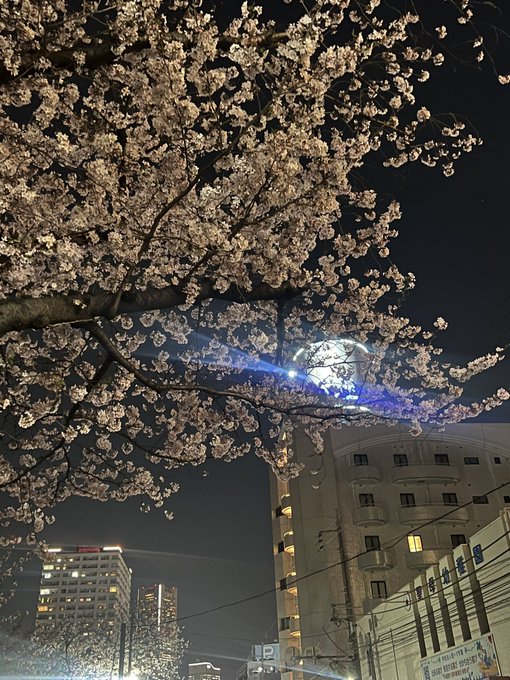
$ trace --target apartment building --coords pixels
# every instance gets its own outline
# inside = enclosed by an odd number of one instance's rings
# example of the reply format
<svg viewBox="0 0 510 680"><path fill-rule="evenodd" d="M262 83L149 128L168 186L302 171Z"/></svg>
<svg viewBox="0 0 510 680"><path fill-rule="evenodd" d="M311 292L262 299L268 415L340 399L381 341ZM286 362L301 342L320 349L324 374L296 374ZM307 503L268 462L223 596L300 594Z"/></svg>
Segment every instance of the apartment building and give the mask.
<svg viewBox="0 0 510 680"><path fill-rule="evenodd" d="M326 668L346 678L359 677L359 659L355 624L363 615L415 577L434 565L454 547L465 544L468 538L497 517L500 510L510 504L510 425L499 423L467 423L448 427L442 432L434 428L427 429L418 437L411 436L405 426L350 427L328 431L324 454L318 459L304 433L297 433L293 446L294 458L305 467L297 479L284 483L271 476L274 554L281 655L287 672L299 676L302 670L316 671Z"/></svg>
<svg viewBox="0 0 510 680"><path fill-rule="evenodd" d="M129 615L131 586L131 573L124 560L120 546L80 546L71 549L56 547L49 548L46 558L43 563L36 617L36 626L50 625L63 621L85 624L107 620L113 622L126 621Z"/></svg>

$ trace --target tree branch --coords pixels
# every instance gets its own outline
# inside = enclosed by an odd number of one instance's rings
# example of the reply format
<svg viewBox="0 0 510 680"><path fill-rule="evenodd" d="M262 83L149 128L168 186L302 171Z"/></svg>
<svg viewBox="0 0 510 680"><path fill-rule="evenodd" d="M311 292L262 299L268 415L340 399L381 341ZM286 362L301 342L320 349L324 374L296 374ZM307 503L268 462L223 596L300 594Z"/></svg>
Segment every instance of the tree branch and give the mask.
<svg viewBox="0 0 510 680"><path fill-rule="evenodd" d="M96 322L87 322L80 325L91 334L102 346L111 358L133 375L141 384L158 393L173 392L198 392L218 398L232 398L246 403L257 411L264 409L271 410L288 416L305 417L321 421L329 421L341 418L345 421L352 421L358 419L359 414L346 414L338 404L329 405L320 400L286 407L274 402L267 402L263 399L233 390L221 390L205 385L174 382L161 382L154 380L125 357L103 329Z"/></svg>
<svg viewBox="0 0 510 680"><path fill-rule="evenodd" d="M53 296L27 297L0 302L0 337L10 332L31 329L39 329L61 324L86 322L96 318L111 319L118 315L139 313L145 311L170 309L186 303L186 293L175 285L159 289L153 288L123 294L117 306L116 294L103 292L89 296L81 294ZM221 293L215 290L213 283L208 281L201 285L195 302L210 299L223 300L241 304L267 300L291 299L301 292L287 284L274 288L266 284L261 284L250 291L241 291L232 287L228 291Z"/></svg>
<svg viewBox="0 0 510 680"><path fill-rule="evenodd" d="M16 75L0 63L0 86L8 84L39 72L47 73L48 69L38 69L37 64L42 57L50 63L52 69L73 71L77 70L77 55L84 56L84 62L78 69L93 70L114 63L127 54L139 53L146 50L155 48L148 39L139 40L127 46L121 56L114 51L115 43L113 39L102 37L102 41L93 41L89 43L78 43L70 47L53 51L47 50L38 50L23 56ZM255 43L257 47L266 48L284 41L287 37L285 32L268 32ZM237 40L222 35L217 42L218 50L227 51ZM171 33L168 38L182 42L186 47L190 47L179 33Z"/></svg>

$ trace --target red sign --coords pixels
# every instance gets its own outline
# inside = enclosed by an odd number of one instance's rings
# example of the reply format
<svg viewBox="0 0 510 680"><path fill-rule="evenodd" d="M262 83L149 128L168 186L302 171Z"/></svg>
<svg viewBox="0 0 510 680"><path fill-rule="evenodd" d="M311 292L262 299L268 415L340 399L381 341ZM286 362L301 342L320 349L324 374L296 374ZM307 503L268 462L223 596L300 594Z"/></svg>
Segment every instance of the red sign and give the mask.
<svg viewBox="0 0 510 680"><path fill-rule="evenodd" d="M77 548L77 552L82 553L98 553L102 551L99 547L87 546L78 546Z"/></svg>

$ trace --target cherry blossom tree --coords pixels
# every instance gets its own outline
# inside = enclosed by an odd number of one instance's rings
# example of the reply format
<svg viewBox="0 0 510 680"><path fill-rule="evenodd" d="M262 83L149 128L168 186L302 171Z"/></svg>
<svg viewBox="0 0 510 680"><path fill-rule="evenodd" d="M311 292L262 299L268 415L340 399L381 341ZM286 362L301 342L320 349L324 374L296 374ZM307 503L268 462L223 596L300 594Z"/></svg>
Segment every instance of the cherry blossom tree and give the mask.
<svg viewBox="0 0 510 680"><path fill-rule="evenodd" d="M168 476L177 466L201 464L208 457L231 460L253 450L281 474L296 474L289 451L294 427L306 428L319 454L322 428L407 420L417 432L422 422L442 424L473 416L509 397L504 389L477 404L460 403L465 381L501 360L500 348L461 367L443 361L434 336L447 324L442 318L428 331L399 314L399 303L414 285L413 274L402 273L388 255L400 213L399 204L363 176L367 163L389 175L397 168L417 161L451 176L458 156L470 151L481 141L462 118L431 113L420 89L450 55L459 30L474 62L491 61L468 0L446 2L428 26L417 1L412 12L379 0L290 0L285 25L265 19L261 8L242 3L231 19L200 0L81 0L7 0L0 6L0 171L3 190L0 199L0 397L1 419L0 486L10 500L1 515L4 525L27 524L31 542L51 517L51 507L74 494L104 500L140 496L146 507L160 506L177 487ZM335 379L318 386L313 372L324 365ZM342 339L335 361L329 350Z"/></svg>

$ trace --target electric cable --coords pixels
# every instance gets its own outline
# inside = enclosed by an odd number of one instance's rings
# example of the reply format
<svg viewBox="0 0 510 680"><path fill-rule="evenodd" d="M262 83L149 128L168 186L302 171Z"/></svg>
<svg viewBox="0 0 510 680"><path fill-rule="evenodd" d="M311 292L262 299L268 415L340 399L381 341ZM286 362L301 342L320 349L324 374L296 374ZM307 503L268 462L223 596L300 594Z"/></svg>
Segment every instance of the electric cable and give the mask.
<svg viewBox="0 0 510 680"><path fill-rule="evenodd" d="M240 599L225 603L197 612L160 622L163 623L179 623L256 600L271 594L276 594L280 589L276 587L271 588ZM293 580L293 584L296 584L307 579L329 570L353 561L359 557L372 551L368 550L364 550L349 557L303 575ZM418 531L449 516L461 508L467 507L475 503L472 499L453 508L442 514L431 519L412 529L412 531ZM410 532L406 532L382 545L380 549L390 549L394 547L408 536ZM510 480L500 484L485 492L482 496L489 496L510 485ZM155 624L145 624L146 627L150 627Z"/></svg>

